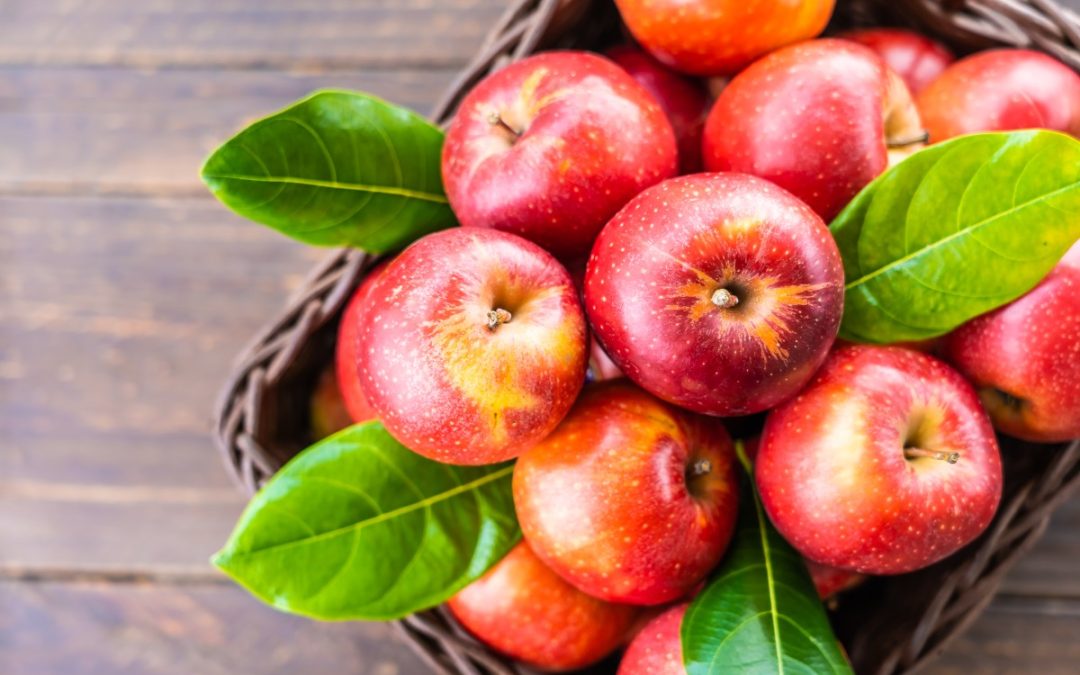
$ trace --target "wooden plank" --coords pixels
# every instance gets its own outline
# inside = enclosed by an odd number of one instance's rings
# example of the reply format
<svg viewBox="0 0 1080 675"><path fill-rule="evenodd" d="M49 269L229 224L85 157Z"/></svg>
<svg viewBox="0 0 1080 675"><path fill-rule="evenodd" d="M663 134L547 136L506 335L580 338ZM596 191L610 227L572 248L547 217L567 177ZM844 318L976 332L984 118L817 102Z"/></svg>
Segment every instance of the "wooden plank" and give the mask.
<svg viewBox="0 0 1080 675"><path fill-rule="evenodd" d="M1002 593L1048 598L1053 597L1080 599L1080 577L1077 573L1080 556L1080 494L1066 502L1054 515L1045 535L1029 553L1020 560L1003 582Z"/></svg>
<svg viewBox="0 0 1080 675"><path fill-rule="evenodd" d="M198 585L168 586L140 584L0 583L0 672L10 675L212 675L291 673L349 673L377 675L415 675L428 671L387 625L372 623L320 623L263 608L243 591L230 585Z"/></svg>
<svg viewBox="0 0 1080 675"><path fill-rule="evenodd" d="M133 575L155 578L209 579L218 576L207 561L224 543L244 505L240 495L231 489L153 488L71 485L48 483L0 484L0 578L66 578L73 575L97 578ZM207 477L213 476L213 466L204 466Z"/></svg>
<svg viewBox="0 0 1080 675"><path fill-rule="evenodd" d="M998 597L968 631L949 647L939 660L923 671L927 675L1029 675L1033 673L1044 675L1076 675L1080 661L1080 604L1074 600L1034 600L1011 597Z"/></svg>
<svg viewBox="0 0 1080 675"><path fill-rule="evenodd" d="M167 66L277 68L319 67L326 68L358 68L376 65L399 67L458 65L470 56L505 6L504 0L214 0L78 0L66 2L42 2L38 0L6 0L0 4L0 64L61 64L130 65L144 68Z"/></svg>
<svg viewBox="0 0 1080 675"><path fill-rule="evenodd" d="M212 403L232 360L258 327L269 319L322 253L236 217L212 200L191 199L65 198L0 198L0 344L0 461L0 476L5 480L94 484L228 487L207 435Z"/></svg>
<svg viewBox="0 0 1080 675"><path fill-rule="evenodd" d="M207 195L197 175L208 153L251 120L270 113L319 88L339 88L367 91L404 106L426 113L436 96L455 74L450 70L365 70L353 73L312 74L270 71L226 71L170 70L153 72L121 68L62 68L0 67L0 172L0 194L22 192L70 193L101 192Z"/></svg>

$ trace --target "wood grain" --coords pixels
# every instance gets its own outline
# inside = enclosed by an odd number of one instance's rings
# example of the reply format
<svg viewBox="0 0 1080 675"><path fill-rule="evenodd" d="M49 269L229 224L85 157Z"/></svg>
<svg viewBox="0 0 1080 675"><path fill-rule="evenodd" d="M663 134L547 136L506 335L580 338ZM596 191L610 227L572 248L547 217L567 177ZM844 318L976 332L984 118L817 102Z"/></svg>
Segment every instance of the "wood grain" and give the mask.
<svg viewBox="0 0 1080 675"><path fill-rule="evenodd" d="M249 121L275 111L319 88L340 88L366 91L426 114L436 93L454 76L451 70L377 70L315 74L238 70L206 71L183 69L152 72L125 68L60 68L0 67L0 162L0 194L27 193L96 193L208 195L198 176L200 166L211 151Z"/></svg>
<svg viewBox="0 0 1080 675"><path fill-rule="evenodd" d="M18 583L0 581L0 672L9 675L237 675L346 673L360 675L416 675L427 670L386 625L357 623L321 624L267 610L240 589L229 585L188 584L168 586L140 584Z"/></svg>
<svg viewBox="0 0 1080 675"><path fill-rule="evenodd" d="M0 4L0 65L122 65L140 68L170 67L292 69L302 68L353 69L375 66L402 68L457 66L470 57L506 4L500 0L182 0L90 0L58 2L35 0L6 0Z"/></svg>

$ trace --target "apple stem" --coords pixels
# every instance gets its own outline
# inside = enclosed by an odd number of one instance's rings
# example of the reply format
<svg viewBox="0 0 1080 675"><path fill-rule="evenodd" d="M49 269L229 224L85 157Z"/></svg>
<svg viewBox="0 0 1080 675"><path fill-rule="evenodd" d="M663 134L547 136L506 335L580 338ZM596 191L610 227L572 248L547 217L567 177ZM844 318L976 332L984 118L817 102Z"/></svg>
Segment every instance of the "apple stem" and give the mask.
<svg viewBox="0 0 1080 675"><path fill-rule="evenodd" d="M961 455L957 452L934 451L913 447L904 449L904 454L906 459L925 458L929 458L947 462L950 464L956 464Z"/></svg>
<svg viewBox="0 0 1080 675"><path fill-rule="evenodd" d="M914 145L920 144L928 142L929 138L928 132L924 131L919 134L919 135L907 138L903 138L895 140L891 139L887 140L887 149L899 149Z"/></svg>
<svg viewBox="0 0 1080 675"><path fill-rule="evenodd" d="M497 308L487 312L487 328L493 331L501 324L509 323L513 317L510 312L501 308Z"/></svg>
<svg viewBox="0 0 1080 675"><path fill-rule="evenodd" d="M696 477L707 474L711 471L711 462L707 459L699 459L692 463L689 473L691 477Z"/></svg>
<svg viewBox="0 0 1080 675"><path fill-rule="evenodd" d="M711 302L715 305L722 308L732 308L739 304L739 298L725 288L720 288L715 291L711 297Z"/></svg>
<svg viewBox="0 0 1080 675"><path fill-rule="evenodd" d="M493 125L498 126L511 133L515 138L520 137L521 132L515 129L504 120L499 112L493 111L488 118L489 123Z"/></svg>

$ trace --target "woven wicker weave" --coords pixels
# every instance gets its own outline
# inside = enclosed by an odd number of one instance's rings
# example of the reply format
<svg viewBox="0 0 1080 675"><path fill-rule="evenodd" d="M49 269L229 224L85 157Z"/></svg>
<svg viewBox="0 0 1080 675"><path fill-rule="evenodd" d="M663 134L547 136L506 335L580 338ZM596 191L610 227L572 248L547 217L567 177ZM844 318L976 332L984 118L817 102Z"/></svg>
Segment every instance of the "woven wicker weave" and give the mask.
<svg viewBox="0 0 1080 675"><path fill-rule="evenodd" d="M956 555L920 573L873 581L845 597L832 618L858 673L884 675L913 672L933 658L977 617L996 591L1007 571L1041 536L1053 511L1080 485L1080 441L1066 446L1034 446L1005 440L1006 488L1000 511L988 533ZM248 493L253 492L286 461L310 442L307 404L319 372L331 360L337 321L345 302L373 260L359 251L335 251L313 271L280 313L243 351L217 402L214 435L230 472ZM995 45L1020 46L1046 50L1080 71L1080 17L1050 0L840 0L831 29L868 25L911 25L946 42L959 53ZM502 16L472 62L464 68L434 110L432 118L444 124L465 91L488 72L545 47L602 47L621 36L617 15L609 0L515 0ZM401 635L436 672L469 674L530 672L499 657L466 635L445 611L435 609L394 623ZM593 672L613 672L610 662L591 668Z"/></svg>

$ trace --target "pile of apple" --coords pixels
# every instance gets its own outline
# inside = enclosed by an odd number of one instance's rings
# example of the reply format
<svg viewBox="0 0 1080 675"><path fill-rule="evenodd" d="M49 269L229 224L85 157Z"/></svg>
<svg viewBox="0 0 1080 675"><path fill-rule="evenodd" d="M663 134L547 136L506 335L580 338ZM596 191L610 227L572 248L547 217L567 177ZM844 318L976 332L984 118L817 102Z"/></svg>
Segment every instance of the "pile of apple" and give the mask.
<svg viewBox="0 0 1080 675"><path fill-rule="evenodd" d="M826 223L891 163L924 145L969 132L1037 127L1080 133L1080 76L1048 56L1025 50L994 50L959 60L927 37L901 30L870 30L817 40L832 10L831 1L745 3L619 0L623 19L643 49L621 46L603 55L571 51L543 53L505 67L478 84L462 103L447 133L441 169L450 203L463 226L428 235L369 273L349 305L338 336L337 379L352 419L377 419L405 446L439 462L476 465L515 459L513 496L524 539L501 563L449 601L450 610L477 639L514 658L547 669L577 668L599 660L637 633L621 665L621 673L683 672L678 629L687 602L722 558L733 532L738 500L737 461L723 419L765 413L764 430L750 445L756 488L775 527L812 565L820 593L827 596L863 575L899 574L925 567L959 550L988 527L1002 494L1002 468L994 431L1045 443L1080 436L1080 247L1076 247L1034 291L932 343L886 347L835 343L845 295L842 262ZM642 614L640 606L671 608Z"/></svg>

